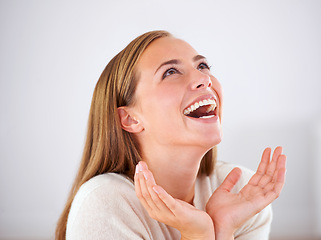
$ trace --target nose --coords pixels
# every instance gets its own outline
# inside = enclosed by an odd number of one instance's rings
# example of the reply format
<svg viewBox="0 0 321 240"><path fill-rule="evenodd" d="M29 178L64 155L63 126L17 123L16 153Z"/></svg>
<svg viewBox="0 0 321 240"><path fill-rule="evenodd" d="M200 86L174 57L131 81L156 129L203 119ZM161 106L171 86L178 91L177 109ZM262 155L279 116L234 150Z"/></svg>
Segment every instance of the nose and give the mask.
<svg viewBox="0 0 321 240"><path fill-rule="evenodd" d="M212 82L210 77L209 75L199 71L200 70L195 70L199 73L193 75L192 78L193 79L192 82L191 86L193 90L205 88L211 87L212 86Z"/></svg>

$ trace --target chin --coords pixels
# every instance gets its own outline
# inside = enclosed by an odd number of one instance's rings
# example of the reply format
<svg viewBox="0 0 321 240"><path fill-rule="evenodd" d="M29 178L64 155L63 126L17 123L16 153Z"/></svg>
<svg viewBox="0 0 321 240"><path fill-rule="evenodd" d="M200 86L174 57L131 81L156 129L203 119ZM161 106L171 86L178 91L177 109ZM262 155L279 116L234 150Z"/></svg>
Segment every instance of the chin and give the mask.
<svg viewBox="0 0 321 240"><path fill-rule="evenodd" d="M197 143L205 150L208 151L220 143L222 139L222 135L220 134L216 134L210 135L208 134L205 138L201 138L203 139Z"/></svg>
<svg viewBox="0 0 321 240"><path fill-rule="evenodd" d="M199 131L200 135L198 139L202 139L203 140L199 142L201 142L212 147L213 147L219 144L222 140L222 133L221 126L215 126L214 128L206 129L205 128L203 132Z"/></svg>
<svg viewBox="0 0 321 240"><path fill-rule="evenodd" d="M222 139L221 136L219 137L212 140L214 141L211 141L211 147L209 148L212 148L216 146L220 143Z"/></svg>

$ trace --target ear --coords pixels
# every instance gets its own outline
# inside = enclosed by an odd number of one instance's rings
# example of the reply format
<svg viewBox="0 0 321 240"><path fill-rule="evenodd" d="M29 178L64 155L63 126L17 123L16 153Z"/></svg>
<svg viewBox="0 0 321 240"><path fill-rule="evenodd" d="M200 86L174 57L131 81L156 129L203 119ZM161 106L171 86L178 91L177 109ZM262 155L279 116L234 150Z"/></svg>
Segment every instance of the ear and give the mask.
<svg viewBox="0 0 321 240"><path fill-rule="evenodd" d="M118 110L118 114L119 116L122 129L123 129L128 132L134 133L138 133L144 130L144 129L140 121L138 120L133 116L133 117L130 115L128 107L120 107L116 110Z"/></svg>

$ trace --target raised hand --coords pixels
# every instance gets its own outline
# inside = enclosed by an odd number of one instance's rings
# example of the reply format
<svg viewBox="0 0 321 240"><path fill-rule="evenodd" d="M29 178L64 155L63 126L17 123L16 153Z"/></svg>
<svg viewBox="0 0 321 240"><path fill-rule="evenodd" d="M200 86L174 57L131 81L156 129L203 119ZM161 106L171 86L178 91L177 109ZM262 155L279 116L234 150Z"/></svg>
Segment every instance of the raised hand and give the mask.
<svg viewBox="0 0 321 240"><path fill-rule="evenodd" d="M206 212L199 210L187 203L178 199L175 199L171 196L161 187L156 184L152 173L149 171L146 163L141 161L136 167L136 173L134 178L135 182L135 191L140 201L151 217L156 220L175 228L181 232L182 238L180 239L214 239L214 229L212 220Z"/></svg>
<svg viewBox="0 0 321 240"><path fill-rule="evenodd" d="M231 192L232 189L241 177L241 171L238 167L233 169L213 194L207 203L206 210L213 220L215 229L215 233L216 237L220 233L225 236L232 236L235 230L241 226L246 221L257 213L261 211L278 197L283 187L285 180L285 170L286 156L282 154L282 147L277 147L274 152L271 160L270 161L271 150L270 148L266 148L263 153L261 161L256 172L247 184L242 188L240 192L235 194ZM224 239L231 239L233 238L228 238L224 237Z"/></svg>

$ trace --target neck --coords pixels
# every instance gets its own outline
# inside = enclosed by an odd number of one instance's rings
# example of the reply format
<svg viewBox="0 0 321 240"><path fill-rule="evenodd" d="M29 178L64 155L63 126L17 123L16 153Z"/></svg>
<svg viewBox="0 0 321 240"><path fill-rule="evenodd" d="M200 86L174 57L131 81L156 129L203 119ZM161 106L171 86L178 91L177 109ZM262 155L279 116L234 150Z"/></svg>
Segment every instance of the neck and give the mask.
<svg viewBox="0 0 321 240"><path fill-rule="evenodd" d="M182 147L170 147L166 146L164 147L160 146L151 148L149 145L148 150L143 148L143 159L147 164L154 176L156 183L162 187L173 197L192 204L194 196L194 188L201 160L206 151L203 149L188 147L190 148Z"/></svg>

